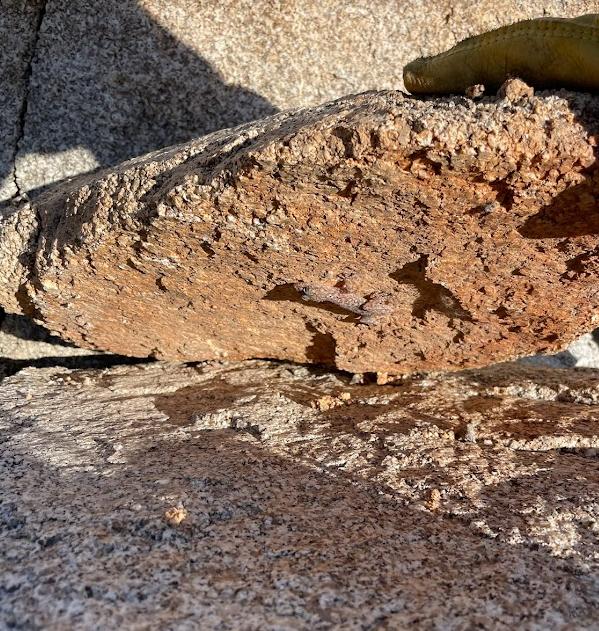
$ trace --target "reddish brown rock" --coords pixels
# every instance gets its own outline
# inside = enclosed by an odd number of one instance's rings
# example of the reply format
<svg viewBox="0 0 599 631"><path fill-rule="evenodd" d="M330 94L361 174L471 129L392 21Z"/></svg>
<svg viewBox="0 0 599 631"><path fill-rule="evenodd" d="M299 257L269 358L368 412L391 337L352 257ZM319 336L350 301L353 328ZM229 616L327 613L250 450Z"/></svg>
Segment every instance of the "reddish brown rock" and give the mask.
<svg viewBox="0 0 599 631"><path fill-rule="evenodd" d="M353 96L316 108L286 113L145 156L58 187L3 221L0 270L4 307L26 313L75 344L122 354L184 360L265 357L324 363L355 372L379 371L394 374L417 370L479 366L508 358L561 348L596 324L599 220L595 152L599 100L587 95L559 92L519 98L487 98L474 102L466 98L414 99L393 91Z"/></svg>

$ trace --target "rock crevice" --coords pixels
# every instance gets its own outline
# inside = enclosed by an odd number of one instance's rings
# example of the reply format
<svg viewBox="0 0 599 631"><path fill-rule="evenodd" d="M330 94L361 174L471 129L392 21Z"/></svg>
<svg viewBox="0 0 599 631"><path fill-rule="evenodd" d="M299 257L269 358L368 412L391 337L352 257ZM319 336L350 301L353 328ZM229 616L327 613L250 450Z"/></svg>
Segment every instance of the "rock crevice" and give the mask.
<svg viewBox="0 0 599 631"><path fill-rule="evenodd" d="M37 51L38 44L44 18L46 14L47 0L37 0L37 6L36 13L33 25L33 41L31 45L31 52L23 76L24 87L23 92L23 96L17 118L17 126L16 137L14 147L14 153L11 161L12 171L12 175L16 192L13 198L21 198L25 192L20 185L18 176L16 163L20 152L25 133L26 118L31 91L30 84L33 66Z"/></svg>

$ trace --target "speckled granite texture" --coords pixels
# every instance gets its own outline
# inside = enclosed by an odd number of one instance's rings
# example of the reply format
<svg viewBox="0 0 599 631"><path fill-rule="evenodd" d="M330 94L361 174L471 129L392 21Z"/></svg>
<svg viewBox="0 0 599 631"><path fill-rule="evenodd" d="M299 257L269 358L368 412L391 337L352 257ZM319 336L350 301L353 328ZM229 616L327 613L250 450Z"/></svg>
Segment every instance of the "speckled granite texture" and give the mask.
<svg viewBox="0 0 599 631"><path fill-rule="evenodd" d="M573 16L599 10L598 0L552 0L548 2L516 0L447 0L438 2L385 0L349 2L342 0L236 0L231 2L184 0L102 0L91 4L83 0L47 0L32 67L24 129L17 160L16 177L22 191L29 191L100 165L115 164L129 157L270 114L277 109L317 104L347 94L366 90L402 88L402 66L413 58L446 50L461 39L511 21L544 15Z"/></svg>
<svg viewBox="0 0 599 631"><path fill-rule="evenodd" d="M323 373L292 365L252 362L243 364L179 367L157 364L100 371L26 370L4 381L0 393L0 480L0 623L4 628L251 629L596 629L599 612L598 372L591 370L532 369L509 365L452 375L411 378L396 385L356 384L341 374Z"/></svg>

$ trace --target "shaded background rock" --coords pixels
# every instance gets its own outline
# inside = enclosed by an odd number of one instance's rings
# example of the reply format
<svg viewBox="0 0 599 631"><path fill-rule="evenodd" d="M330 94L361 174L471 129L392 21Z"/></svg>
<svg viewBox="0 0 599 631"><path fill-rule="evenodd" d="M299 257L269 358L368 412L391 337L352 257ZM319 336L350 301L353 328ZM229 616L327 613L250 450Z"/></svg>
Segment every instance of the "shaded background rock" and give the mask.
<svg viewBox="0 0 599 631"><path fill-rule="evenodd" d="M511 364L450 375L415 376L391 387L352 383L348 376L284 364L249 362L242 365L210 364L187 367L160 364L95 371L29 368L3 382L0 392L0 525L1 616L8 626L55 628L170 627L243 628L472 628L594 629L599 612L597 577L599 570L598 371L528 368Z"/></svg>

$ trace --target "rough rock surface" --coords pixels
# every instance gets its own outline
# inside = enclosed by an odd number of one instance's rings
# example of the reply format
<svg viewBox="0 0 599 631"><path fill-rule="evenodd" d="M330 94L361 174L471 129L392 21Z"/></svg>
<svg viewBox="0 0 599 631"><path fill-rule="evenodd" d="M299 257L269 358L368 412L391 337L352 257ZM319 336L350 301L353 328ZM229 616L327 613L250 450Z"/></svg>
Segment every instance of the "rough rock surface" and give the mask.
<svg viewBox="0 0 599 631"><path fill-rule="evenodd" d="M397 92L365 93L312 109L289 112L145 156L56 188L4 219L0 245L3 306L23 312L74 344L126 355L181 360L275 358L330 364L349 371L402 373L418 370L475 366L563 347L598 321L597 236L599 229L595 143L599 101L591 96L564 92L517 98L518 90L511 89L512 98L489 98L476 102L466 98L414 99Z"/></svg>
<svg viewBox="0 0 599 631"><path fill-rule="evenodd" d="M396 385L357 384L348 377L284 364L252 362L188 367L158 364L101 371L26 370L4 381L0 393L0 481L0 617L6 626L25 628L237 628L256 629L396 629L400 628L595 629L599 611L599 477L598 472L599 372L591 370L532 369L510 365L469 372L408 378Z"/></svg>

